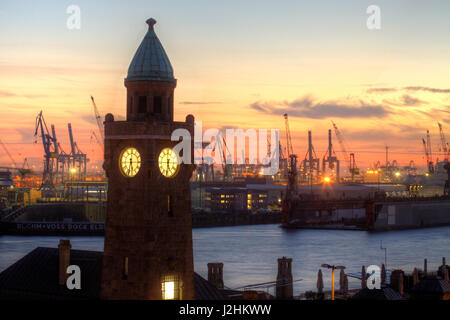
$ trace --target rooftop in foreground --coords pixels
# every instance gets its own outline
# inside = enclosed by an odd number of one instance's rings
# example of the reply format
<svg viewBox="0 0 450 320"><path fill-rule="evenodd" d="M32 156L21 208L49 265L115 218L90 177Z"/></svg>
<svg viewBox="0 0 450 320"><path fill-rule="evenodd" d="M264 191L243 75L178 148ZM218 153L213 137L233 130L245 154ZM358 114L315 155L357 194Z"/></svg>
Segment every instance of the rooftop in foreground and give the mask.
<svg viewBox="0 0 450 320"><path fill-rule="evenodd" d="M82 271L81 282L81 289L77 290L69 290L64 286L60 286L58 282L58 266L59 252L57 248L38 247L9 267L0 274L0 299L40 299L73 300L82 299L92 300L100 299L101 277L103 252L82 250L70 250L70 258L71 264L78 265ZM197 273L194 273L195 300L220 300L227 299L225 295Z"/></svg>

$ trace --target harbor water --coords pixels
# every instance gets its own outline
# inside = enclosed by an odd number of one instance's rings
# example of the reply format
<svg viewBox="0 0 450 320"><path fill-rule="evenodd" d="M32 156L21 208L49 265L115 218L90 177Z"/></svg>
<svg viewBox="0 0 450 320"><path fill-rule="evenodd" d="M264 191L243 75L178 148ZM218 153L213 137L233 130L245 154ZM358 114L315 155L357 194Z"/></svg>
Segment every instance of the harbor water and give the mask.
<svg viewBox="0 0 450 320"><path fill-rule="evenodd" d="M317 273L321 264L343 265L349 273L361 272L361 265L380 265L385 262L385 250L380 248L380 241L386 249L388 269L400 268L410 273L415 267L423 268L423 259L428 258L428 271L435 271L441 263L443 255L450 260L450 226L420 229L372 233L364 231L318 230L285 230L274 224L193 229L195 271L207 279L207 262L224 262L224 281L226 287L233 288L276 280L277 270L277 258L284 256L292 258L292 271L294 279L303 279L294 284L294 295L316 289ZM54 236L0 236L0 272L38 246L49 247L57 247L60 237ZM103 237L81 237L69 237L73 249L79 249L103 251ZM331 286L331 271L323 270L325 290L329 290ZM349 278L349 288L360 287L360 280ZM262 289L274 293L274 287ZM339 274L336 274L336 285L338 289Z"/></svg>

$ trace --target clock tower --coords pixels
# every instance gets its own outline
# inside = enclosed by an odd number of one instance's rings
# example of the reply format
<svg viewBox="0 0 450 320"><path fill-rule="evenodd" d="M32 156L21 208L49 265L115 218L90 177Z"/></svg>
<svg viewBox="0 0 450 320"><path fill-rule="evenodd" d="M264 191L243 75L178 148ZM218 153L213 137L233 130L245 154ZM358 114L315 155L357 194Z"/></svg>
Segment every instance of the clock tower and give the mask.
<svg viewBox="0 0 450 320"><path fill-rule="evenodd" d="M154 30L155 19L147 19L148 29L130 64L125 82L127 90L127 121L115 121L111 113L105 116L105 140L104 167L108 180L108 195L101 288L101 298L106 299L194 299L192 228L190 208L190 192L189 181L195 165L182 163L172 148L179 142L170 140L173 130L183 128L194 134L194 116L188 115L185 122L173 122L173 96L176 83L171 64Z"/></svg>

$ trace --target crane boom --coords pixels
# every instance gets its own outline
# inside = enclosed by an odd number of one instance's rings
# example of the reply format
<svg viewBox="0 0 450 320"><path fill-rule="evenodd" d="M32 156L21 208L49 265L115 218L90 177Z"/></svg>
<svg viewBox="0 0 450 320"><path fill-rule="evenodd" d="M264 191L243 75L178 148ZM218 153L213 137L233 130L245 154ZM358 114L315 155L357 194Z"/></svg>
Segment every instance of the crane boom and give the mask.
<svg viewBox="0 0 450 320"><path fill-rule="evenodd" d="M429 157L428 150L426 142L424 138L422 138L422 140L424 148L424 151L426 158L428 164Z"/></svg>
<svg viewBox="0 0 450 320"><path fill-rule="evenodd" d="M342 134L335 123L332 121L331 120L335 133L335 134L341 146L342 151L344 155L344 157L350 169L350 160L347 152L345 146L344 140Z"/></svg>
<svg viewBox="0 0 450 320"><path fill-rule="evenodd" d="M91 136L91 141L93 137L97 143L100 147L103 147L102 141L101 143L98 137L95 132L96 131L92 131Z"/></svg>
<svg viewBox="0 0 450 320"><path fill-rule="evenodd" d="M9 169L15 169L19 172L22 177L26 175L25 174L31 173L31 171L29 167L27 168L25 168L26 164L28 166L27 158L25 158L22 167L19 167L7 148L5 144L0 139L0 144L10 159L14 167Z"/></svg>
<svg viewBox="0 0 450 320"><path fill-rule="evenodd" d="M286 143L287 155L289 159L288 166L288 187L286 195L286 199L291 198L292 194L296 192L297 188L297 155L293 153L293 148L292 144L290 131L288 118L288 114L286 112L284 115L285 122L286 138Z"/></svg>
<svg viewBox="0 0 450 320"><path fill-rule="evenodd" d="M359 168L356 166L356 162L354 153L350 153L350 156L347 152L343 136L341 132L333 121L331 121L335 132L335 134L341 147L345 159L350 173L352 178L352 181L354 181L354 176L359 174L360 172Z"/></svg>
<svg viewBox="0 0 450 320"><path fill-rule="evenodd" d="M443 129L442 124L438 122L438 124L440 135L442 150L444 154L445 160L448 161L450 156L450 148L446 140Z"/></svg>
<svg viewBox="0 0 450 320"><path fill-rule="evenodd" d="M230 162L231 162L232 157L227 145L226 144L225 138L220 134L215 137L215 143L213 149L214 152L216 152L216 147L218 148L217 152L219 152L222 159L222 163L223 177L224 181L229 180L231 179L232 175L232 166Z"/></svg>
<svg viewBox="0 0 450 320"><path fill-rule="evenodd" d="M17 165L14 159L8 150L6 146L3 142L3 141L0 140L0 144L4 150L6 154L7 154L11 161L15 168L16 166L17 168Z"/></svg>
<svg viewBox="0 0 450 320"><path fill-rule="evenodd" d="M288 114L286 112L284 115L285 122L286 138L287 145L286 148L287 148L287 152L288 156L292 155L294 153L293 150L292 144L290 131L288 118Z"/></svg>
<svg viewBox="0 0 450 320"><path fill-rule="evenodd" d="M102 140L103 142L104 140L104 134L103 125L102 123L100 114L97 107L93 96L91 96L91 100L93 105L95 116L98 128L100 136Z"/></svg>
<svg viewBox="0 0 450 320"><path fill-rule="evenodd" d="M431 139L430 134L428 129L427 131L427 141L426 139L427 147L427 151L431 160L432 160L432 152L431 143Z"/></svg>
<svg viewBox="0 0 450 320"><path fill-rule="evenodd" d="M440 135L441 142L442 146L442 150L446 153L447 153L447 145L445 137L441 123L438 122L438 124Z"/></svg>
<svg viewBox="0 0 450 320"><path fill-rule="evenodd" d="M432 158L431 144L431 140L430 135L428 129L427 132L426 141L423 137L422 140L427 164L428 172L429 173L431 174L434 173L434 166Z"/></svg>
<svg viewBox="0 0 450 320"><path fill-rule="evenodd" d="M293 149L291 139L291 137L287 112L284 115L285 122L286 138L286 149L288 161L287 165L288 169L287 177L288 181L286 191L282 204L283 219L283 223L289 223L291 216L291 212L292 206L291 202L293 198L297 193L297 155L293 153Z"/></svg>

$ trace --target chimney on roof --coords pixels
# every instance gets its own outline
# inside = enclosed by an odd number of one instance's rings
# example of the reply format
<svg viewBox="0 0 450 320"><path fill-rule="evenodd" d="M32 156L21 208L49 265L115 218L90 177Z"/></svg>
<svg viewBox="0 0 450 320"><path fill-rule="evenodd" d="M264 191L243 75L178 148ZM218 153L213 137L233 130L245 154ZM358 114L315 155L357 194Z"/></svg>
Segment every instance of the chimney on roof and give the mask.
<svg viewBox="0 0 450 320"><path fill-rule="evenodd" d="M223 275L223 263L209 263L207 264L208 268L208 282L215 286L218 289L222 289L224 288Z"/></svg>
<svg viewBox="0 0 450 320"><path fill-rule="evenodd" d="M58 246L59 250L59 285L64 285L66 284L67 276L67 268L70 264L70 253L71 245L70 240L66 239L60 239L60 242Z"/></svg>
<svg viewBox="0 0 450 320"><path fill-rule="evenodd" d="M391 288L395 290L401 294L402 296L404 293L404 274L403 270L396 269L398 270L393 270L391 273L390 280L390 284Z"/></svg>

